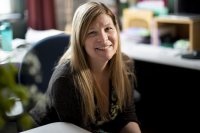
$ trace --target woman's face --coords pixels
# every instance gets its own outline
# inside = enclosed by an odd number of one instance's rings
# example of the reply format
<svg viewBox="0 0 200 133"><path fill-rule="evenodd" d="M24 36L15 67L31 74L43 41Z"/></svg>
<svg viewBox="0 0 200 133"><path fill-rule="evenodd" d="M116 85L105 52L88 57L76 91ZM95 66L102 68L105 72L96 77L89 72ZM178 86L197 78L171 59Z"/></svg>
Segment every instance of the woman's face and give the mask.
<svg viewBox="0 0 200 133"><path fill-rule="evenodd" d="M110 16L109 16L105 14L101 14L93 21L89 27L88 31L86 34L86 39L84 45L84 47L89 58L89 61L92 62L106 62L110 60L116 52L118 45L118 34L116 29Z"/></svg>

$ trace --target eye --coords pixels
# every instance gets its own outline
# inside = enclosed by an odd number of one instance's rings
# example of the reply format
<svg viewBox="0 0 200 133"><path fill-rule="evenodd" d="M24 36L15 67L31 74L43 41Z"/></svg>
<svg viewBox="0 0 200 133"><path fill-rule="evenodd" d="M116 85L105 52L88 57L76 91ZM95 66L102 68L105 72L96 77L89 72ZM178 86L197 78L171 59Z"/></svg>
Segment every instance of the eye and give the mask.
<svg viewBox="0 0 200 133"><path fill-rule="evenodd" d="M89 31L88 34L88 36L94 36L98 33L95 31Z"/></svg>
<svg viewBox="0 0 200 133"><path fill-rule="evenodd" d="M107 27L106 26L105 31L109 31L113 29L112 27Z"/></svg>

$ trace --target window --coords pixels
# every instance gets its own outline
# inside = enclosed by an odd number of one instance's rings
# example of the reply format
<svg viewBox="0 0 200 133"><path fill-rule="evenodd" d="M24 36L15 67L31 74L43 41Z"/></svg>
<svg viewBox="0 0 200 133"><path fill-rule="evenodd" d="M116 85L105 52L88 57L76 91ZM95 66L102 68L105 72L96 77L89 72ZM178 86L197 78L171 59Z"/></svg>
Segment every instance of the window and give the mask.
<svg viewBox="0 0 200 133"><path fill-rule="evenodd" d="M0 6L0 16L2 14L6 14L11 13L12 9L11 11L11 0L2 0Z"/></svg>

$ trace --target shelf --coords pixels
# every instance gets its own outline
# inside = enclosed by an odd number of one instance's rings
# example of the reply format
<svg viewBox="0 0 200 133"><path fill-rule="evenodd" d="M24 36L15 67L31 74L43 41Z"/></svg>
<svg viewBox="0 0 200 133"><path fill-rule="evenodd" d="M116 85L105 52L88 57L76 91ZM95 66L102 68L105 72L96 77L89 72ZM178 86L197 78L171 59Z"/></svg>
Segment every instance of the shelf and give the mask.
<svg viewBox="0 0 200 133"><path fill-rule="evenodd" d="M159 44L160 36L160 29L162 29L164 27L169 30L171 28L173 28L174 31L173 31L176 36L181 38L185 38L189 40L189 50L192 51L200 51L200 39L198 35L199 35L200 29L200 17L196 17L178 16L174 16L168 15L170 16L157 17L154 19L155 25L154 29L155 29L153 33L153 44L157 46L161 44Z"/></svg>
<svg viewBox="0 0 200 133"><path fill-rule="evenodd" d="M153 44L156 45L160 45L159 43L160 37L159 33L160 31L163 27L167 27L167 29L172 28L174 28L174 31L173 31L180 39L182 38L186 39L185 38L189 40L189 51L200 51L200 39L198 35L200 30L200 17L196 17L182 16L174 16L168 15L170 16L157 17L154 19L155 25L155 30L153 33Z"/></svg>

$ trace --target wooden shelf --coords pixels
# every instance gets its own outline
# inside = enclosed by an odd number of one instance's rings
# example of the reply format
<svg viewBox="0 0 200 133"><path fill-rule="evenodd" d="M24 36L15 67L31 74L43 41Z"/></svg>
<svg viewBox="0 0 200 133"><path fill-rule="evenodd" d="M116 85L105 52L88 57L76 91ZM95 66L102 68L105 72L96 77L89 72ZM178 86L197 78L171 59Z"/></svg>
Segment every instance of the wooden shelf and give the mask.
<svg viewBox="0 0 200 133"><path fill-rule="evenodd" d="M155 45L159 45L159 29L165 26L165 27L169 28L170 26L173 28L175 27L176 32L177 36L184 37L184 38L188 38L189 42L189 50L192 51L200 51L200 37L198 36L200 31L200 17L196 17L178 16L174 16L168 15L170 16L158 17L154 18L155 26L155 30L153 33L153 44Z"/></svg>

